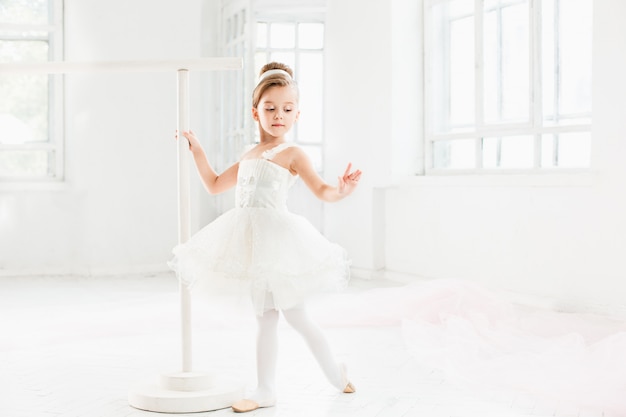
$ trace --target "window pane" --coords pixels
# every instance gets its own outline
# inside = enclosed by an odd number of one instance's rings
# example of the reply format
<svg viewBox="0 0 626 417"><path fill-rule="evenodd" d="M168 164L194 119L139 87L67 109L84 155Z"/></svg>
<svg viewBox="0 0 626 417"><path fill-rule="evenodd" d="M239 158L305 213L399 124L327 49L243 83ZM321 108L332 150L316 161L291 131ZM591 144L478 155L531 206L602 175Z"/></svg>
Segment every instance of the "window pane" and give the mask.
<svg viewBox="0 0 626 417"><path fill-rule="evenodd" d="M450 79L450 123L452 128L457 128L474 124L474 97L475 93L474 82L475 65L474 60L474 18L471 16L450 22L450 59L449 63Z"/></svg>
<svg viewBox="0 0 626 417"><path fill-rule="evenodd" d="M295 48L295 24L273 23L270 27L270 46L273 48Z"/></svg>
<svg viewBox="0 0 626 417"><path fill-rule="evenodd" d="M548 125L591 123L590 117L592 98L591 88L592 56L592 5L591 0L576 0L568 1L542 0L542 26L543 70L542 74L543 92L543 107L544 119ZM558 29L558 33L554 31L555 24Z"/></svg>
<svg viewBox="0 0 626 417"><path fill-rule="evenodd" d="M19 24L47 24L49 20L49 0L2 0L0 3L0 23Z"/></svg>
<svg viewBox="0 0 626 417"><path fill-rule="evenodd" d="M274 52L270 54L270 60L287 64L291 68L294 70L294 78L298 79L299 75L296 71L295 58L295 53L291 52Z"/></svg>
<svg viewBox="0 0 626 417"><path fill-rule="evenodd" d="M588 0L568 0L559 2L560 23L559 27L560 31L559 37L560 74L561 114L581 113L589 113L591 109L591 76L592 58L591 54L592 44L592 2Z"/></svg>
<svg viewBox="0 0 626 417"><path fill-rule="evenodd" d="M531 168L534 166L534 138L530 135L522 135L518 136L498 137L487 137L483 139L483 168L502 168L506 169Z"/></svg>
<svg viewBox="0 0 626 417"><path fill-rule="evenodd" d="M266 48L267 46L267 23L262 22L258 22L257 25L256 43L256 47L261 48Z"/></svg>
<svg viewBox="0 0 626 417"><path fill-rule="evenodd" d="M558 166L562 168L585 168L590 166L590 154L591 136L589 132L575 132L571 133L562 133L558 135Z"/></svg>
<svg viewBox="0 0 626 417"><path fill-rule="evenodd" d="M14 40L0 40L0 61L7 62L30 61L48 61L49 45L47 41Z"/></svg>
<svg viewBox="0 0 626 417"><path fill-rule="evenodd" d="M298 83L301 97L300 104L301 114L297 125L299 142L317 143L321 143L322 139L322 130L323 82L323 59L321 54L317 53L301 53L300 57L298 77Z"/></svg>
<svg viewBox="0 0 626 417"><path fill-rule="evenodd" d="M443 1L432 4L429 10L432 20L427 38L431 40L428 57L428 76L427 85L432 89L427 106L430 112L431 130L437 133L442 133L466 131L474 126L474 99L475 95L474 80L474 30L473 3L465 0L459 1Z"/></svg>
<svg viewBox="0 0 626 417"><path fill-rule="evenodd" d="M485 102L484 109L486 122L523 121L528 120L530 84L529 73L529 7L526 1L511 6L486 9L484 20L484 74Z"/></svg>
<svg viewBox="0 0 626 417"><path fill-rule="evenodd" d="M0 102L0 118L3 122L0 126L0 143L10 144L48 141L48 75L0 75L0 97L4 97Z"/></svg>
<svg viewBox="0 0 626 417"><path fill-rule="evenodd" d="M15 151L0 151L0 176L11 177L38 176L51 176L55 173L52 172L54 152L45 150L19 150Z"/></svg>
<svg viewBox="0 0 626 417"><path fill-rule="evenodd" d="M433 143L433 167L437 169L468 169L475 168L475 144L474 140L445 140L443 141L438 141Z"/></svg>
<svg viewBox="0 0 626 417"><path fill-rule="evenodd" d="M490 121L499 120L500 106L500 94L501 90L499 81L500 77L500 68L498 32L498 13L495 11L485 13L483 20L484 29L483 42L483 73L484 95L483 108L485 120Z"/></svg>
<svg viewBox="0 0 626 417"><path fill-rule="evenodd" d="M447 2L447 13L450 18L454 19L474 14L474 2L465 0L451 0Z"/></svg>
<svg viewBox="0 0 626 417"><path fill-rule="evenodd" d="M542 29L541 33L542 45L541 57L542 63L542 105L545 124L553 124L557 119L555 113L556 109L555 104L555 62L556 52L554 20L555 4L555 0L542 0L542 18L541 25Z"/></svg>
<svg viewBox="0 0 626 417"><path fill-rule="evenodd" d="M502 86L503 92L502 115L503 120L511 121L528 120L530 82L529 75L530 62L529 57L529 5L525 2L520 4L504 8L502 12L503 39L502 64Z"/></svg>
<svg viewBox="0 0 626 417"><path fill-rule="evenodd" d="M256 54L255 52L254 63L254 69L255 81L257 80L260 75L261 68L267 63L269 62L268 59L267 54L264 52L257 52Z"/></svg>
<svg viewBox="0 0 626 417"><path fill-rule="evenodd" d="M324 28L323 24L319 23L302 23L298 25L298 38L299 48L306 49L322 49L324 41Z"/></svg>
<svg viewBox="0 0 626 417"><path fill-rule="evenodd" d="M543 134L541 140L541 166L545 168L550 168L555 167L557 163L556 158L557 151L555 147L556 142L555 135L551 134Z"/></svg>

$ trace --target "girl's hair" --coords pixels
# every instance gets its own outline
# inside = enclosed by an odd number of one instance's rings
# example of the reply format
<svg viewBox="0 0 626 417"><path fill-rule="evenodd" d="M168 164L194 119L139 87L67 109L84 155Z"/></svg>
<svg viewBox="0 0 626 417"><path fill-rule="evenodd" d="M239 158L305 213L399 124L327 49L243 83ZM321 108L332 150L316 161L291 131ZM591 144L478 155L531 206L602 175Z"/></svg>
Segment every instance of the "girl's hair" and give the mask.
<svg viewBox="0 0 626 417"><path fill-rule="evenodd" d="M259 75L261 78L259 82L253 91L252 104L256 109L263 95L269 88L277 86L281 87L288 86L294 89L296 93L296 97L298 97L299 93L297 85L293 77L293 71L288 65L277 62L271 62L264 65L261 69ZM270 74L263 77L264 73L271 70L282 70L273 72Z"/></svg>

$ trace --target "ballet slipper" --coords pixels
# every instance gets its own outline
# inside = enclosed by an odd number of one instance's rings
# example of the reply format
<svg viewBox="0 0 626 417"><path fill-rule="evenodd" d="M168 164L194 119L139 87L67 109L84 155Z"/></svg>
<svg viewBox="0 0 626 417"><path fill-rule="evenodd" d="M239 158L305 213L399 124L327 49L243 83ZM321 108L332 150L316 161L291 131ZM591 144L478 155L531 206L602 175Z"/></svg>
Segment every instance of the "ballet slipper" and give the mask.
<svg viewBox="0 0 626 417"><path fill-rule="evenodd" d="M259 408L260 406L258 403L252 400L247 399L243 399L238 401L231 406L232 410L236 413L244 413L248 412L253 411Z"/></svg>
<svg viewBox="0 0 626 417"><path fill-rule="evenodd" d="M232 410L236 413L244 413L248 412L253 411L259 408L271 407L275 405L274 401L259 401L259 402L249 399L243 399L236 402L231 406Z"/></svg>
<svg viewBox="0 0 626 417"><path fill-rule="evenodd" d="M344 387L342 392L345 393L351 394L356 392L356 390L353 384L348 380L347 375L347 369L345 364L340 364L340 369L342 385Z"/></svg>
<svg viewBox="0 0 626 417"><path fill-rule="evenodd" d="M356 391L356 390L353 384L349 382L348 383L345 387L343 391L343 393L355 393Z"/></svg>

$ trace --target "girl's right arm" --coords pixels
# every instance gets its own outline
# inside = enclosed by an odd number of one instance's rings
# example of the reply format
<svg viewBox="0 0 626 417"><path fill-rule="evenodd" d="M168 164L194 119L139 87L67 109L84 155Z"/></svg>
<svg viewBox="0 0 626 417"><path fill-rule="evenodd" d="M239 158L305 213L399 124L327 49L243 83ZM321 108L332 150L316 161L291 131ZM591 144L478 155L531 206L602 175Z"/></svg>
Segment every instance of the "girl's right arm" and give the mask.
<svg viewBox="0 0 626 417"><path fill-rule="evenodd" d="M238 169L238 162L227 169L221 174L217 174L210 164L203 148L192 130L182 132L182 135L188 140L190 150L192 153L197 170L205 189L211 194L219 194L231 188L236 185Z"/></svg>

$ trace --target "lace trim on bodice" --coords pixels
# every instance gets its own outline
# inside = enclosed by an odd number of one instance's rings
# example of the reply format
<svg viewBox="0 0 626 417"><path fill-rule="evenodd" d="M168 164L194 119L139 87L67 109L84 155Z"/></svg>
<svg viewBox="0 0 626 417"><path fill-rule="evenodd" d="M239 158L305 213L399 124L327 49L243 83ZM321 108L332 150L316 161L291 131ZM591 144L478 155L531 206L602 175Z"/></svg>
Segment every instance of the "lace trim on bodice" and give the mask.
<svg viewBox="0 0 626 417"><path fill-rule="evenodd" d="M261 158L268 160L272 160L277 154L290 147L296 146L294 145L296 144L292 143L285 142L263 152L261 156L263 157Z"/></svg>

